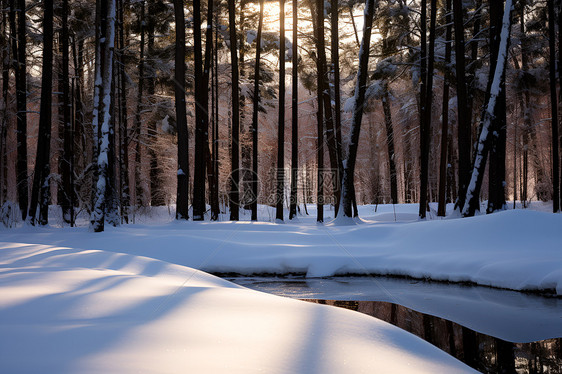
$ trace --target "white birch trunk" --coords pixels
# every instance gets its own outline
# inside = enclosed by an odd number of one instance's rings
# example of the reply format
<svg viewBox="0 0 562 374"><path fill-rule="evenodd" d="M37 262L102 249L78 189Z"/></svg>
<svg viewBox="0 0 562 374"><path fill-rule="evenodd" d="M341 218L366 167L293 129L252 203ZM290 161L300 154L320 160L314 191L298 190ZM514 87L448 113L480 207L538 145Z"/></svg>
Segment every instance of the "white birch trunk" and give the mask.
<svg viewBox="0 0 562 374"><path fill-rule="evenodd" d="M95 194L94 205L91 216L92 231L99 232L104 230L106 190L108 187L108 163L110 122L111 88L113 65L113 58L115 34L115 21L116 15L115 0L111 0L107 2L106 29L103 37L100 41L104 52L103 61L101 61L100 71L99 100L97 96L96 98L99 109L95 118L94 125L94 130L100 131L100 136L98 140L99 148L99 153L97 159L98 177Z"/></svg>
<svg viewBox="0 0 562 374"><path fill-rule="evenodd" d="M491 87L490 96L483 115L482 122L482 129L479 137L477 149L471 177L466 194L465 203L462 212L462 216L472 216L479 207L479 195L483 177L487 154L489 148L488 144L490 135L489 130L494 114L497 99L499 95L502 81L507 60L508 46L511 24L511 16L512 0L506 0L504 11L498 56L497 62Z"/></svg>

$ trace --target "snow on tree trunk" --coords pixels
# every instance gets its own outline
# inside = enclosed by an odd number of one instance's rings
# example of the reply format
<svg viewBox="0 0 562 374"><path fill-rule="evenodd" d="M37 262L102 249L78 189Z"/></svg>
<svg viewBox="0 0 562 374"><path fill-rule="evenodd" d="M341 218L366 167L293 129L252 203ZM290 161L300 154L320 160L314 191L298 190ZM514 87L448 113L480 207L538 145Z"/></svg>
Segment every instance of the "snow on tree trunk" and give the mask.
<svg viewBox="0 0 562 374"><path fill-rule="evenodd" d="M504 71L507 60L507 49L511 25L511 18L510 14L512 6L512 0L507 0L505 4L497 63L494 74L489 99L482 117L482 127L478 142L471 178L467 190L465 200L465 204L462 211L462 216L473 216L479 208L479 195L482 183L491 136L490 131L490 127L494 114L497 99L500 93L501 83L504 76Z"/></svg>
<svg viewBox="0 0 562 374"><path fill-rule="evenodd" d="M98 107L97 115L94 119L94 126L99 132L99 153L97 159L98 177L95 189L95 194L94 205L91 216L91 224L93 231L100 232L104 230L104 225L106 202L106 189L109 188L108 183L108 158L110 143L110 113L112 73L115 32L115 19L116 15L115 6L115 0L111 0L100 7L101 11L101 18L102 30L101 37L98 41L100 45L100 54L98 55L100 59L100 74L96 78L96 86L99 86L98 92L100 97L95 99L95 103ZM115 212L108 212L109 215Z"/></svg>
<svg viewBox="0 0 562 374"><path fill-rule="evenodd" d="M352 208L352 200L354 197L353 191L354 175L361 124L363 113L363 107L365 99L367 77L368 75L368 64L371 33L375 5L373 0L367 0L364 15L364 23L363 38L359 53L359 66L354 98L352 125L351 128L351 140L348 149L347 157L343 162L342 195L341 204L342 206L340 211L343 211L343 217L353 217Z"/></svg>

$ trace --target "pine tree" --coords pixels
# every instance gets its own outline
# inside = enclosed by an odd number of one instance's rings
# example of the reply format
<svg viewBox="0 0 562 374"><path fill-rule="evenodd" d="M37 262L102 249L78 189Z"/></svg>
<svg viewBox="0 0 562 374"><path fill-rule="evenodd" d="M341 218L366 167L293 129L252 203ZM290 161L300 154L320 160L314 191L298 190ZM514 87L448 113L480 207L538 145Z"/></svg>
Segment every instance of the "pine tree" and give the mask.
<svg viewBox="0 0 562 374"><path fill-rule="evenodd" d="M37 224L44 225L48 224L49 186L50 162L51 120L52 86L53 54L53 1L44 1L44 7L43 30L43 64L41 88L41 97L39 127L39 135L37 145L35 168L29 212L28 220L33 225ZM37 220L37 207L39 204L39 217Z"/></svg>
<svg viewBox="0 0 562 374"><path fill-rule="evenodd" d="M185 220L189 219L188 206L189 180L189 169L188 136L186 111L185 90L185 21L183 0L174 0L174 8L176 31L174 87L176 116L177 138L177 152L178 156L176 210L176 220Z"/></svg>

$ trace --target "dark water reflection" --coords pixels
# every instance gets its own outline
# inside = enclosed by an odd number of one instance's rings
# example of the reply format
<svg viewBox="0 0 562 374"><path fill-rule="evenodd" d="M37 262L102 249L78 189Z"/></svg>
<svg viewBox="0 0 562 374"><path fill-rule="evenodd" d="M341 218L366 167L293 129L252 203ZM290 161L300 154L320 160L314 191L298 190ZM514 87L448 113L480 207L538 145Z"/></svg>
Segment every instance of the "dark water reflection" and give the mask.
<svg viewBox="0 0 562 374"><path fill-rule="evenodd" d="M562 338L551 339L528 343L513 343L494 337L476 332L451 321L412 310L403 306L387 302L371 301L355 301L303 299L310 302L341 307L366 314L388 322L416 335L445 351L479 371L485 373L510 373L549 374L562 373Z"/></svg>

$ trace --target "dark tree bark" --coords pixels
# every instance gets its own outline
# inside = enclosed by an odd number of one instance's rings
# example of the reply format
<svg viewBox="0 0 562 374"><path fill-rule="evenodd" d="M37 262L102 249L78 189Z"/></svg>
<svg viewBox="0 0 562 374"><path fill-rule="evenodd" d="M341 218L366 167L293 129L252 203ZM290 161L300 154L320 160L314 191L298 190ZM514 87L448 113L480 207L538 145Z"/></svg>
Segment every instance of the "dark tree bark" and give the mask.
<svg viewBox="0 0 562 374"><path fill-rule="evenodd" d="M258 118L260 97L259 95L260 69L261 47L261 43L263 23L264 4L264 0L260 0L260 5L258 29L256 41L256 55L254 73L253 109L252 116L252 192L253 198L251 206L252 211L251 216L251 221L257 221L258 178Z"/></svg>
<svg viewBox="0 0 562 374"><path fill-rule="evenodd" d="M135 170L134 174L135 184L135 205L138 207L143 205L142 198L144 192L141 183L141 164L142 160L141 155L142 127L142 120L143 100L144 90L145 68L145 0L141 0L140 8L141 7L139 18L140 40L139 49L140 47L138 70L138 75L139 79L137 89L137 104L134 118L135 146Z"/></svg>
<svg viewBox="0 0 562 374"><path fill-rule="evenodd" d="M205 84L205 80L203 74L203 64L201 34L201 7L200 0L193 0L193 26L194 60L195 92L195 122L196 120L195 135L194 184L193 189L193 220L204 220L204 215L206 208L205 202L206 192L205 186L206 174L206 163L208 147L208 88Z"/></svg>
<svg viewBox="0 0 562 374"><path fill-rule="evenodd" d="M319 85L318 90L320 95L318 99L322 101L323 107L324 125L323 129L327 145L330 164L330 171L333 191L336 198L335 207L335 212L337 216L339 207L340 187L341 183L340 179L340 171L343 169L341 159L341 152L338 152L336 141L336 134L333 117L332 106L332 101L330 92L327 61L325 50L325 38L324 17L320 18L318 15L317 19L313 19L313 26L314 34L318 36L315 38L317 55L316 62L319 79L318 83Z"/></svg>
<svg viewBox="0 0 562 374"><path fill-rule="evenodd" d="M228 0L230 48L231 61L232 113L232 127L231 150L232 154L231 159L230 189L229 193L230 215L230 220L236 221L239 220L239 206L240 202L239 193L239 132L240 123L239 112L240 107L239 96L239 77L238 54L236 31L236 23L235 19L236 13L235 0Z"/></svg>
<svg viewBox="0 0 562 374"><path fill-rule="evenodd" d="M14 66L16 93L17 145L16 179L18 200L22 217L22 221L26 219L28 206L28 180L27 157L27 88L26 61L26 23L25 0L17 0L17 7L15 0L10 0L10 29L14 31L13 35L15 36L12 41L12 51ZM16 12L17 14L17 32L16 29Z"/></svg>
<svg viewBox="0 0 562 374"><path fill-rule="evenodd" d="M211 220L218 221L220 210L218 196L218 177L217 172L214 166L215 164L214 159L218 157L215 153L215 140L217 132L215 128L215 95L218 93L211 81L211 115L210 119L211 129L211 149L209 148L208 135L206 136L207 142L206 148L207 152L207 175L209 186L209 200L211 207ZM213 23L214 1L208 0L207 5L207 21L206 38L205 57L203 73L204 75L204 87L209 87L210 73L214 65L215 48L213 45ZM205 101L207 109L209 100L208 93L203 93L207 97ZM209 118L207 113L207 132L208 134Z"/></svg>
<svg viewBox="0 0 562 374"><path fill-rule="evenodd" d="M445 73L443 88L442 109L441 143L440 150L440 164L438 196L438 210L437 215L443 217L446 215L446 196L447 168L448 162L447 157L448 139L449 103L450 77L449 73ZM451 13L451 0L446 0L445 18L446 30L445 65L449 65L451 60L451 48L452 28L450 11Z"/></svg>
<svg viewBox="0 0 562 374"><path fill-rule="evenodd" d="M468 90L467 95L467 108L466 113L468 117L466 121L471 128L471 138L469 146L472 146L474 137L472 135L473 113L473 108L475 96L474 94L475 90L475 79L476 69L478 65L478 51L480 34L482 19L482 0L476 0L475 7L476 11L473 16L474 20L472 38L469 42L470 46L470 54L471 54L469 63L464 65L467 67L466 75L466 79L471 89ZM470 153L469 155L469 161L470 159Z"/></svg>
<svg viewBox="0 0 562 374"><path fill-rule="evenodd" d="M336 139L336 153L338 156L338 174L336 179L337 183L337 191L340 192L339 187L341 183L341 174L343 171L343 166L341 162L343 157L342 152L341 110L341 92L340 75L339 52L339 5L337 0L331 0L331 57L334 85L334 127ZM339 206L339 199L336 205L336 213ZM340 193L338 199L342 197Z"/></svg>
<svg viewBox="0 0 562 374"><path fill-rule="evenodd" d="M188 210L189 168L188 135L186 114L185 87L185 21L183 0L174 0L174 9L176 29L175 67L174 84L176 119L177 133L178 155L177 187L176 208L176 220L187 220L189 217Z"/></svg>
<svg viewBox="0 0 562 374"><path fill-rule="evenodd" d="M219 146L218 142L219 132L219 118L218 114L219 106L218 69L218 30L219 24L217 15L215 15L214 42L215 48L213 48L213 72L212 87L214 94L213 100L212 123L212 158L211 162L214 176L211 187L213 193L211 199L211 220L218 220L220 212L219 189Z"/></svg>
<svg viewBox="0 0 562 374"><path fill-rule="evenodd" d="M505 165L506 153L506 140L507 136L506 123L506 101L505 78L505 69L501 80L499 93L495 108L491 126L492 140L490 149L489 172L489 187L487 213L491 213L497 210L501 210L506 208L505 195L505 179L506 169ZM489 86L492 82L498 54L503 11L502 6L504 1L492 0L490 3L490 43L491 49ZM490 88L486 90L489 92Z"/></svg>
<svg viewBox="0 0 562 374"><path fill-rule="evenodd" d="M284 193L284 147L285 125L285 42L285 8L284 10L285 0L279 0L280 14L280 33L279 66L279 97L278 120L278 133L277 156L277 182L276 205L276 219L283 221L284 217L283 211Z"/></svg>
<svg viewBox="0 0 562 374"><path fill-rule="evenodd" d="M549 67L550 93L552 140L552 179L553 193L552 197L553 203L553 213L560 211L560 180L559 129L558 116L557 107L558 109L556 86L556 38L556 33L555 28L556 24L556 20L554 8L554 0L548 0L548 12L549 34L549 48L550 52Z"/></svg>
<svg viewBox="0 0 562 374"><path fill-rule="evenodd" d="M344 169L342 181L342 204L344 217L352 217L352 205L354 198L354 174L361 124L363 113L363 107L365 99L366 87L368 72L368 64L371 34L372 25L374 13L374 0L367 0L365 9L363 38L359 54L359 69L357 75L351 132L351 139L348 150L347 158L344 162Z"/></svg>
<svg viewBox="0 0 562 374"><path fill-rule="evenodd" d="M292 120L291 118L292 127L291 136L292 134L291 165L291 191L290 200L289 219L291 220L296 217L297 213L298 195L298 151L299 147L298 122L298 25L298 4L297 0L292 0L293 20L293 31L292 54Z"/></svg>
<svg viewBox="0 0 562 374"><path fill-rule="evenodd" d="M394 139L394 135L391 112L390 99L387 88L384 95L382 99L382 103L385 121L387 151L388 155L389 163L390 185L391 189L391 204L398 204L398 197L397 178L395 158Z"/></svg>
<svg viewBox="0 0 562 374"><path fill-rule="evenodd" d="M7 23L8 23L6 12L2 12L2 21L0 31L0 42L1 54L0 54L2 70L2 100L0 126L0 206L5 202L7 193L7 159L6 148L7 126L8 125L7 114L9 87L9 81L10 47L9 38L14 36L13 29L8 33ZM4 0L0 2L1 9L8 9L7 0Z"/></svg>
<svg viewBox="0 0 562 374"><path fill-rule="evenodd" d="M324 107L322 98L323 92L322 88L323 82L322 65L320 64L318 54L317 55L317 130L317 222L324 222L324 216L323 212L324 198L323 180L324 172L324 136L323 132L324 126ZM321 34L319 25L324 23L323 22L324 5L323 0L318 0L316 3L316 8L314 8L314 2L311 2L311 13L317 16L316 20L315 37L318 44L323 35Z"/></svg>
<svg viewBox="0 0 562 374"><path fill-rule="evenodd" d="M470 166L471 130L467 101L467 93L465 69L465 48L464 29L462 0L453 0L453 15L455 39L456 73L457 109L457 119L458 133L457 137L458 149L458 182L459 186L458 199L455 205L455 209L463 210L465 202L465 198L471 171Z"/></svg>
<svg viewBox="0 0 562 374"><path fill-rule="evenodd" d="M59 163L61 169L62 185L62 201L59 203L61 207L64 221L72 226L74 225L74 213L72 197L73 193L72 178L73 170L73 133L71 124L70 113L71 106L70 99L69 70L69 57L70 53L69 46L68 23L68 12L69 14L68 0L63 0L62 5L62 28L60 34L61 43L60 43L62 59L62 80L58 83L62 84L62 109L63 139L63 151L61 159Z"/></svg>
<svg viewBox="0 0 562 374"><path fill-rule="evenodd" d="M33 226L37 223L44 225L48 224L49 183L50 165L51 114L52 92L53 48L53 1L45 1L44 6L43 33L43 63L41 87L41 96L39 126L39 132L31 200L29 211L29 221ZM39 217L37 220L37 207L39 203Z"/></svg>
<svg viewBox="0 0 562 374"><path fill-rule="evenodd" d="M429 147L431 128L431 115L432 109L433 87L434 48L435 42L435 34L437 5L436 0L431 0L431 7L430 28L429 43L428 58L425 88L425 94L422 101L422 121L420 125L420 164L420 200L419 215L421 219L425 218L428 205L428 191L429 163ZM423 16L422 18L422 30L423 28Z"/></svg>
<svg viewBox="0 0 562 374"><path fill-rule="evenodd" d="M123 222L128 223L128 214L130 202L130 198L128 164L128 149L129 141L127 121L127 86L125 70L125 61L124 56L125 52L124 7L124 0L118 0L117 5L118 9L117 13L119 29L119 34L118 38L119 46L118 62L119 92L119 141L120 163L119 167L120 173L120 197L121 215Z"/></svg>

